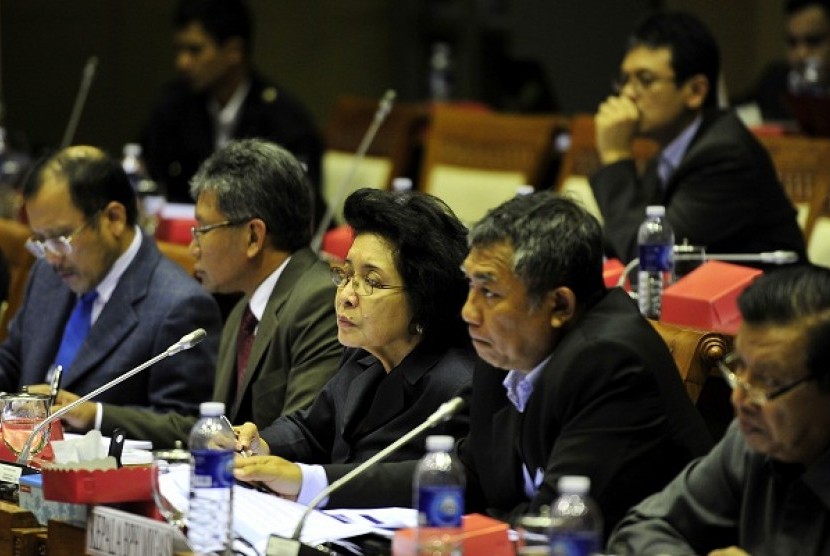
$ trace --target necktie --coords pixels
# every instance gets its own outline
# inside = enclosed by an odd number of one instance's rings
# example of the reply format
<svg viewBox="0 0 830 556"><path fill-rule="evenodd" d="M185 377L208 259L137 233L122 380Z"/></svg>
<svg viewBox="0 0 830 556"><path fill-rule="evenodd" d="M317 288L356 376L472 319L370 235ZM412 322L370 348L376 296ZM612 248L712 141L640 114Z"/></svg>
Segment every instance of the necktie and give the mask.
<svg viewBox="0 0 830 556"><path fill-rule="evenodd" d="M62 338L55 361L55 365L61 365L65 369L69 369L86 337L91 327L91 315L94 302L98 295L97 291L93 290L81 295L78 299L65 327Z"/></svg>
<svg viewBox="0 0 830 556"><path fill-rule="evenodd" d="M246 305L240 324L237 336L237 349L236 353L237 373L237 391L241 390L247 364L255 335L255 331L258 321L252 312L249 305Z"/></svg>

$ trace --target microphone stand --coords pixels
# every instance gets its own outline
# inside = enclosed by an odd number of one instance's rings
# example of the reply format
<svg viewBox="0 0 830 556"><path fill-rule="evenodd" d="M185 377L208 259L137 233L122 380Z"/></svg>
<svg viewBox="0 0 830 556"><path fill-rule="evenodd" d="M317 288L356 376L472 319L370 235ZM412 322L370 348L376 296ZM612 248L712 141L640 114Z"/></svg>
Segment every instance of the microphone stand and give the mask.
<svg viewBox="0 0 830 556"><path fill-rule="evenodd" d="M190 333L158 355L110 381L67 405L55 412L35 426L25 443L16 461L18 465L26 466L29 460L31 448L35 438L48 426L53 422L79 405L102 393L128 379L150 366L161 360L191 348L203 340L206 335L205 330L201 328Z"/></svg>
<svg viewBox="0 0 830 556"><path fill-rule="evenodd" d="M310 515L321 502L363 472L385 458L422 433L427 429L448 418L460 409L465 403L461 397L456 397L444 403L425 421L399 438L391 444L368 459L337 480L332 483L311 500L298 522L291 539L283 539L272 535L269 540L267 554L268 556L289 555L307 554L310 549L313 553L320 554L320 550L300 544L300 537L306 521Z"/></svg>
<svg viewBox="0 0 830 556"><path fill-rule="evenodd" d="M381 125L385 120L392 108L396 93L393 89L389 89L384 94L380 101L372 122L364 135L352 161L349 171L341 182L333 197L328 204L326 211L319 224L316 232L312 240L311 247L315 252L319 252L324 235L334 215L335 207L339 206L348 188L352 183L356 174L357 170Z"/></svg>
<svg viewBox="0 0 830 556"><path fill-rule="evenodd" d="M90 88L97 69L98 59L95 55L89 57L86 63L82 74L82 78L72 111L61 144L61 148L65 148L71 144Z"/></svg>

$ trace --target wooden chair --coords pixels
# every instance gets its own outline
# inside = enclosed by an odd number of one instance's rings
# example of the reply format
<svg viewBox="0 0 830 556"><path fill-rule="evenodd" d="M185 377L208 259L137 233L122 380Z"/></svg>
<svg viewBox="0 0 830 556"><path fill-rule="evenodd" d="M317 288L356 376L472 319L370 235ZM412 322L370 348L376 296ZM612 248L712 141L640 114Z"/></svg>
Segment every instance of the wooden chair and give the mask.
<svg viewBox="0 0 830 556"><path fill-rule="evenodd" d="M341 216L343 200L355 189L362 187L388 188L395 177L407 176L412 165L415 148L419 136L428 120L428 110L423 104L396 102L378 130L359 168L351 186L340 199L339 206L335 208L335 215ZM351 168L354 156L363 137L373 121L379 105L378 99L348 95L338 97L324 131L325 149L323 157L323 195L327 202L332 203Z"/></svg>
<svg viewBox="0 0 830 556"><path fill-rule="evenodd" d="M195 258L191 255L189 247L178 243L174 243L160 240L156 240L157 245L162 254L174 262L183 267L190 276L194 276Z"/></svg>
<svg viewBox="0 0 830 556"><path fill-rule="evenodd" d="M464 223L471 224L478 220L491 208L514 196L520 185L539 185L553 150L552 141L554 129L562 119L552 115L543 116L510 115L439 104L434 110L432 122L425 144L425 155L420 174L420 189L443 199Z"/></svg>
<svg viewBox="0 0 830 556"><path fill-rule="evenodd" d="M569 124L569 133L570 143L562 158L555 186L556 191L576 199L592 214L602 222L603 218L588 181L591 175L600 169L601 165L596 145L596 136L594 118L593 114L579 114L571 117ZM642 174L646 164L659 150L657 144L650 140L638 138L633 143L634 156L638 169Z"/></svg>
<svg viewBox="0 0 830 556"><path fill-rule="evenodd" d="M758 139L767 149L772 159L782 184L788 196L798 210L798 220L809 246L816 222L825 205L830 185L830 139L790 135L759 135Z"/></svg>
<svg viewBox="0 0 830 556"><path fill-rule="evenodd" d="M719 333L688 328L653 320L648 320L660 335L669 348L688 394L695 404L699 397L707 378L715 367L718 360L728 353L729 341L727 337Z"/></svg>
<svg viewBox="0 0 830 556"><path fill-rule="evenodd" d="M9 321L14 317L22 302L29 273L35 259L25 247L25 243L31 233L27 225L14 220L0 218L0 249L8 262L10 274L10 283L7 309L0 319L0 341L6 338Z"/></svg>

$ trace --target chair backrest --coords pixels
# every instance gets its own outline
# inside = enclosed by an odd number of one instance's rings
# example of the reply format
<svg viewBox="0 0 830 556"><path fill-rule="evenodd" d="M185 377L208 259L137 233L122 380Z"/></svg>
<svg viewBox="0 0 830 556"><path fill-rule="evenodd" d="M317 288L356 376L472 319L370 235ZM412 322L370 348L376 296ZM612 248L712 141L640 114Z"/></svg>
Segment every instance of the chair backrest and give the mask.
<svg viewBox="0 0 830 556"><path fill-rule="evenodd" d="M596 137L594 117L592 114L578 114L571 117L568 127L569 133L569 145L562 158L555 186L555 190L560 193L576 199L592 214L602 222L603 218L588 181L589 177L601 168L601 164L596 145ZM658 147L656 143L648 139L636 138L633 144L634 158L640 172L644 171L646 162L658 153Z"/></svg>
<svg viewBox="0 0 830 556"><path fill-rule="evenodd" d="M162 254L174 262L180 265L190 276L194 276L195 258L191 255L189 247L178 243L174 243L160 240L156 240L157 245Z"/></svg>
<svg viewBox="0 0 830 556"><path fill-rule="evenodd" d="M25 247L25 241L31 234L30 229L26 225L14 220L0 218L0 249L3 253L9 265L10 277L8 305L6 310L0 319L0 341L6 337L9 322L21 305L30 269L35 259Z"/></svg>
<svg viewBox="0 0 830 556"><path fill-rule="evenodd" d="M759 135L758 139L767 149L772 159L781 182L788 196L798 211L798 220L809 245L816 221L820 214L830 188L830 140L826 139L792 135Z"/></svg>
<svg viewBox="0 0 830 556"><path fill-rule="evenodd" d="M553 150L552 139L555 127L561 119L553 115L538 116L510 115L447 105L436 105L425 145L425 154L420 175L419 189L443 199L465 223L470 224L478 220L491 208L514 196L519 186L529 184L541 187L540 181Z"/></svg>
<svg viewBox="0 0 830 556"><path fill-rule="evenodd" d="M649 319L650 323L661 336L668 347L672 355L685 387L693 403L697 402L707 377L715 366L717 361L727 354L728 348L728 338L722 334L714 332L688 328Z"/></svg>
<svg viewBox="0 0 830 556"><path fill-rule="evenodd" d="M339 218L343 201L353 190L362 187L388 188L395 177L407 176L414 162L415 145L428 120L428 108L422 104L396 102L378 130L350 186L340 197L335 213ZM374 120L379 106L378 99L349 95L344 95L337 98L325 128L325 151L323 157L323 195L328 203L333 203L351 169L355 155L366 132Z"/></svg>

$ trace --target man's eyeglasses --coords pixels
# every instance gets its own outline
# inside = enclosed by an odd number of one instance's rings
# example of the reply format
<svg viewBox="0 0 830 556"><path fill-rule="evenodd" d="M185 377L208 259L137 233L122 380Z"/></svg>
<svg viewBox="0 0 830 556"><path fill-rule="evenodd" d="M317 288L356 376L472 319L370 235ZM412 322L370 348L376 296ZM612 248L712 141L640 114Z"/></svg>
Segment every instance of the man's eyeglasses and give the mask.
<svg viewBox="0 0 830 556"><path fill-rule="evenodd" d="M334 284L339 288L343 289L350 280L353 288L358 295L366 297L371 295L375 289L389 290L400 289L404 289L404 286L389 285L382 284L376 280L368 277L358 279L353 270L347 270L339 267L331 269L331 277Z"/></svg>
<svg viewBox="0 0 830 556"><path fill-rule="evenodd" d="M31 237L26 240L25 246L30 253L37 258L43 258L48 255L59 257L67 256L73 252L73 247L72 242L76 235L91 223L98 213L96 213L93 217L87 220L67 235L63 235L47 238L40 240Z"/></svg>
<svg viewBox="0 0 830 556"><path fill-rule="evenodd" d="M213 230L225 227L237 226L248 222L252 218L245 218L243 219L227 220L217 223L200 226L192 226L190 229L191 235L197 246L200 246L200 240L201 236Z"/></svg>
<svg viewBox="0 0 830 556"><path fill-rule="evenodd" d="M798 35L786 35L786 46L791 49L797 48L799 45L803 45L804 47L813 49L818 47L829 38L827 33L808 33L810 34Z"/></svg>
<svg viewBox="0 0 830 556"><path fill-rule="evenodd" d="M745 363L734 353L730 353L717 363L720 371L732 390L741 389L749 401L755 405L762 406L791 391L803 384L816 378L813 374L809 374L786 385L772 388L754 385L742 376L746 369Z"/></svg>
<svg viewBox="0 0 830 556"><path fill-rule="evenodd" d="M649 89L655 84L662 81L671 82L675 82L675 77L663 76L658 76L646 71L642 71L631 74L621 73L612 83L612 87L615 94L620 94L624 88L630 84L635 94L640 94Z"/></svg>

